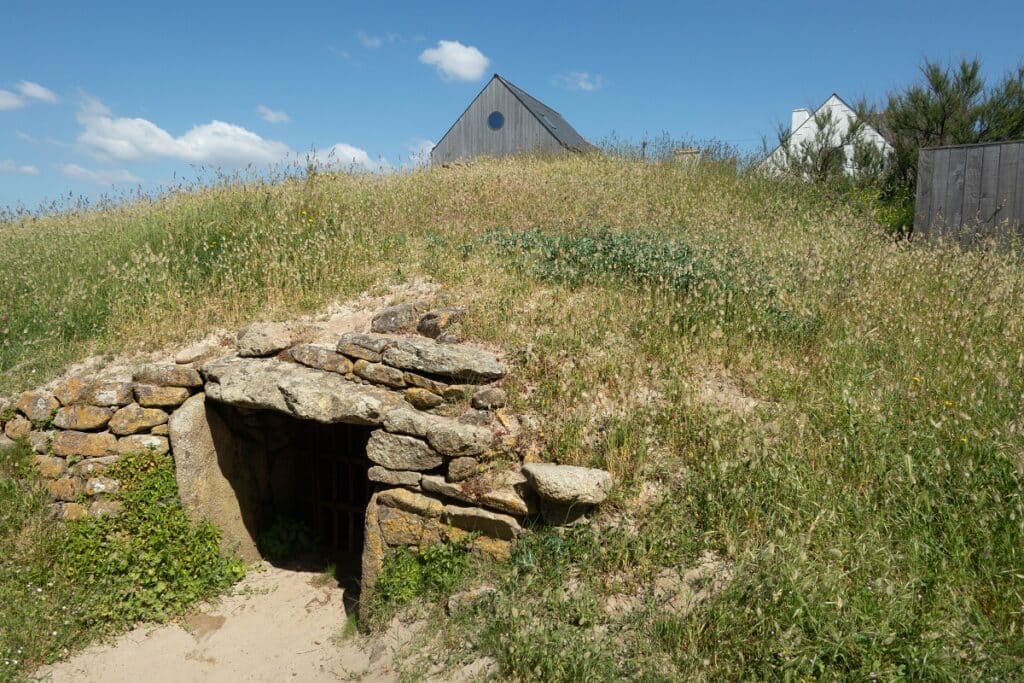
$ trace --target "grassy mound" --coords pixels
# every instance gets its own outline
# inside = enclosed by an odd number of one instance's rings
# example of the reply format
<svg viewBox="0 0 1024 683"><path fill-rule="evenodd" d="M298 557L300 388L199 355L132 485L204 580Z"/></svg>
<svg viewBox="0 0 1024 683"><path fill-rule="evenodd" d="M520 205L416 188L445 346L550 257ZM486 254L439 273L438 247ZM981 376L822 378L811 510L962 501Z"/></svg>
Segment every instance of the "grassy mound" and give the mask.
<svg viewBox="0 0 1024 683"><path fill-rule="evenodd" d="M621 485L600 521L603 532L542 533L521 546L491 603L446 625L448 642L495 656L507 674L523 679L854 678L1019 678L1024 672L1022 455L1024 451L1024 268L1017 248L964 250L894 242L877 229L870 205L823 197L807 186L744 176L725 163L679 166L594 158L499 161L385 177L317 175L302 180L217 187L99 212L57 216L1 227L6 249L0 260L0 376L4 392L27 387L86 353L171 344L209 327L314 310L327 302L426 274L469 310L467 334L508 348L515 366L510 391L517 408L545 415L547 459L610 468ZM665 599L673 581L710 555L729 566L729 580L712 590L693 584L690 602Z"/></svg>

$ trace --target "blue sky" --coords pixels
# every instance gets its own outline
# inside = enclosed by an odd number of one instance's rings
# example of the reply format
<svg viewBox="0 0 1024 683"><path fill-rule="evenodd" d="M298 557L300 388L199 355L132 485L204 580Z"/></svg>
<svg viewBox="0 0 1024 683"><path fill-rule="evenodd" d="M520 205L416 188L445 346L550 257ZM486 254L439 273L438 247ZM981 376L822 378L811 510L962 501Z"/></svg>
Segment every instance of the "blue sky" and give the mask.
<svg viewBox="0 0 1024 683"><path fill-rule="evenodd" d="M978 56L992 79L1024 60L1024 2L929 2L841 3L799 2L645 3L565 2L325 3L203 2L88 3L0 0L0 205L33 207L57 198L154 189L196 175L196 167L258 166L315 149L364 168L402 168L441 136L495 71L561 112L588 139L597 142L613 133L630 140L666 131L676 137L714 138L752 149L797 107L818 105L834 90L850 101L864 95L873 101L915 78L924 57L942 61Z"/></svg>

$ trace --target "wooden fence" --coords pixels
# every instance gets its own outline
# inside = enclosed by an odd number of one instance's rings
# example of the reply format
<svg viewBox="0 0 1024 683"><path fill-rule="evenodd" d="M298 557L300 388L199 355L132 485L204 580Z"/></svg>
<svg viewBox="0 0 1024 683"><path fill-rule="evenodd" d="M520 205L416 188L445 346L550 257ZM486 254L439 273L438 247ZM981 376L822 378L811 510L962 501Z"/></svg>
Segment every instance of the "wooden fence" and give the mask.
<svg viewBox="0 0 1024 683"><path fill-rule="evenodd" d="M915 234L935 237L945 235L957 238L974 235L999 235L1011 233L1024 236L1024 141L1007 142L920 149L914 223Z"/></svg>

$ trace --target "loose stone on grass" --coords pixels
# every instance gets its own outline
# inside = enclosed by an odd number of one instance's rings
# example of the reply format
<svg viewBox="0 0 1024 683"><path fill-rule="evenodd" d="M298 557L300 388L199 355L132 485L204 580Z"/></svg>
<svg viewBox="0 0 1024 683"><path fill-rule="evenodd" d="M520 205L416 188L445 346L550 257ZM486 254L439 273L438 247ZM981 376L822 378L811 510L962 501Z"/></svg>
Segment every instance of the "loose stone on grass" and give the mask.
<svg viewBox="0 0 1024 683"><path fill-rule="evenodd" d="M67 521L75 521L83 519L89 516L89 510L84 505L73 502L68 502L61 507L59 515L60 519Z"/></svg>
<svg viewBox="0 0 1024 683"><path fill-rule="evenodd" d="M455 615L464 612L483 600L495 594L498 590L494 587L489 585L483 585L464 591L454 593L448 598L446 606L446 612L450 615Z"/></svg>
<svg viewBox="0 0 1024 683"><path fill-rule="evenodd" d="M494 410L505 406L507 402L507 395L505 391L498 387L486 387L476 391L472 396L470 405L474 408L484 410Z"/></svg>
<svg viewBox="0 0 1024 683"><path fill-rule="evenodd" d="M123 512L123 502L115 500L94 500L89 507L89 515L95 517L117 517Z"/></svg>
<svg viewBox="0 0 1024 683"><path fill-rule="evenodd" d="M265 357L273 355L289 347L292 343L294 329L292 325L285 323L254 323L239 332L237 338L237 354L241 357Z"/></svg>
<svg viewBox="0 0 1024 683"><path fill-rule="evenodd" d="M584 515L595 505L604 501L612 485L611 475L607 471L582 467L544 463L530 463L523 465L522 470L541 499L541 513L547 522L557 525L565 525L573 523Z"/></svg>
<svg viewBox="0 0 1024 683"><path fill-rule="evenodd" d="M223 347L215 342L198 342L183 349L175 355L174 360L176 364L187 365L209 359L221 350Z"/></svg>
<svg viewBox="0 0 1024 683"><path fill-rule="evenodd" d="M415 332L419 318L419 314L414 304L407 303L389 307L382 310L373 317L371 323L371 332L378 333L398 334Z"/></svg>
<svg viewBox="0 0 1024 683"><path fill-rule="evenodd" d="M431 338L437 338L461 321L464 309L459 308L448 307L429 311L423 315L420 319L416 330L422 335Z"/></svg>

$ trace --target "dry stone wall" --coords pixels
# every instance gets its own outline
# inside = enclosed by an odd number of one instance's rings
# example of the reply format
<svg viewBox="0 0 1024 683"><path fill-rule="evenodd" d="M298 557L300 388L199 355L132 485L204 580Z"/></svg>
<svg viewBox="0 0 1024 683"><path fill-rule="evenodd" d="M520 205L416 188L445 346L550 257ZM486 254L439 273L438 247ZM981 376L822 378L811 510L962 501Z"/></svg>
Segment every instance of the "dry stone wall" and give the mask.
<svg viewBox="0 0 1024 683"><path fill-rule="evenodd" d="M300 326L284 323L255 324L239 332L233 346L183 349L172 363L148 364L66 379L0 404L0 449L27 438L36 452L36 464L57 515L65 519L119 513L120 502L110 499L120 483L103 475L107 467L127 452L149 449L174 454L181 499L193 516L208 518L220 527L227 543L251 558L256 546L217 453L225 431L221 418L207 409L210 402L244 411L266 411L316 423L357 425L372 429L365 450L373 492L366 509L362 572L363 596L371 592L389 548L422 545L443 541L466 541L475 552L498 559L507 557L526 520L539 517L556 524L570 523L604 500L612 484L608 472L523 461L537 458L524 448L537 421L510 413L502 381L509 369L494 353L460 342L458 331L460 309L420 310L408 303L383 310L373 318L369 331L346 332L329 344L304 340Z"/></svg>

